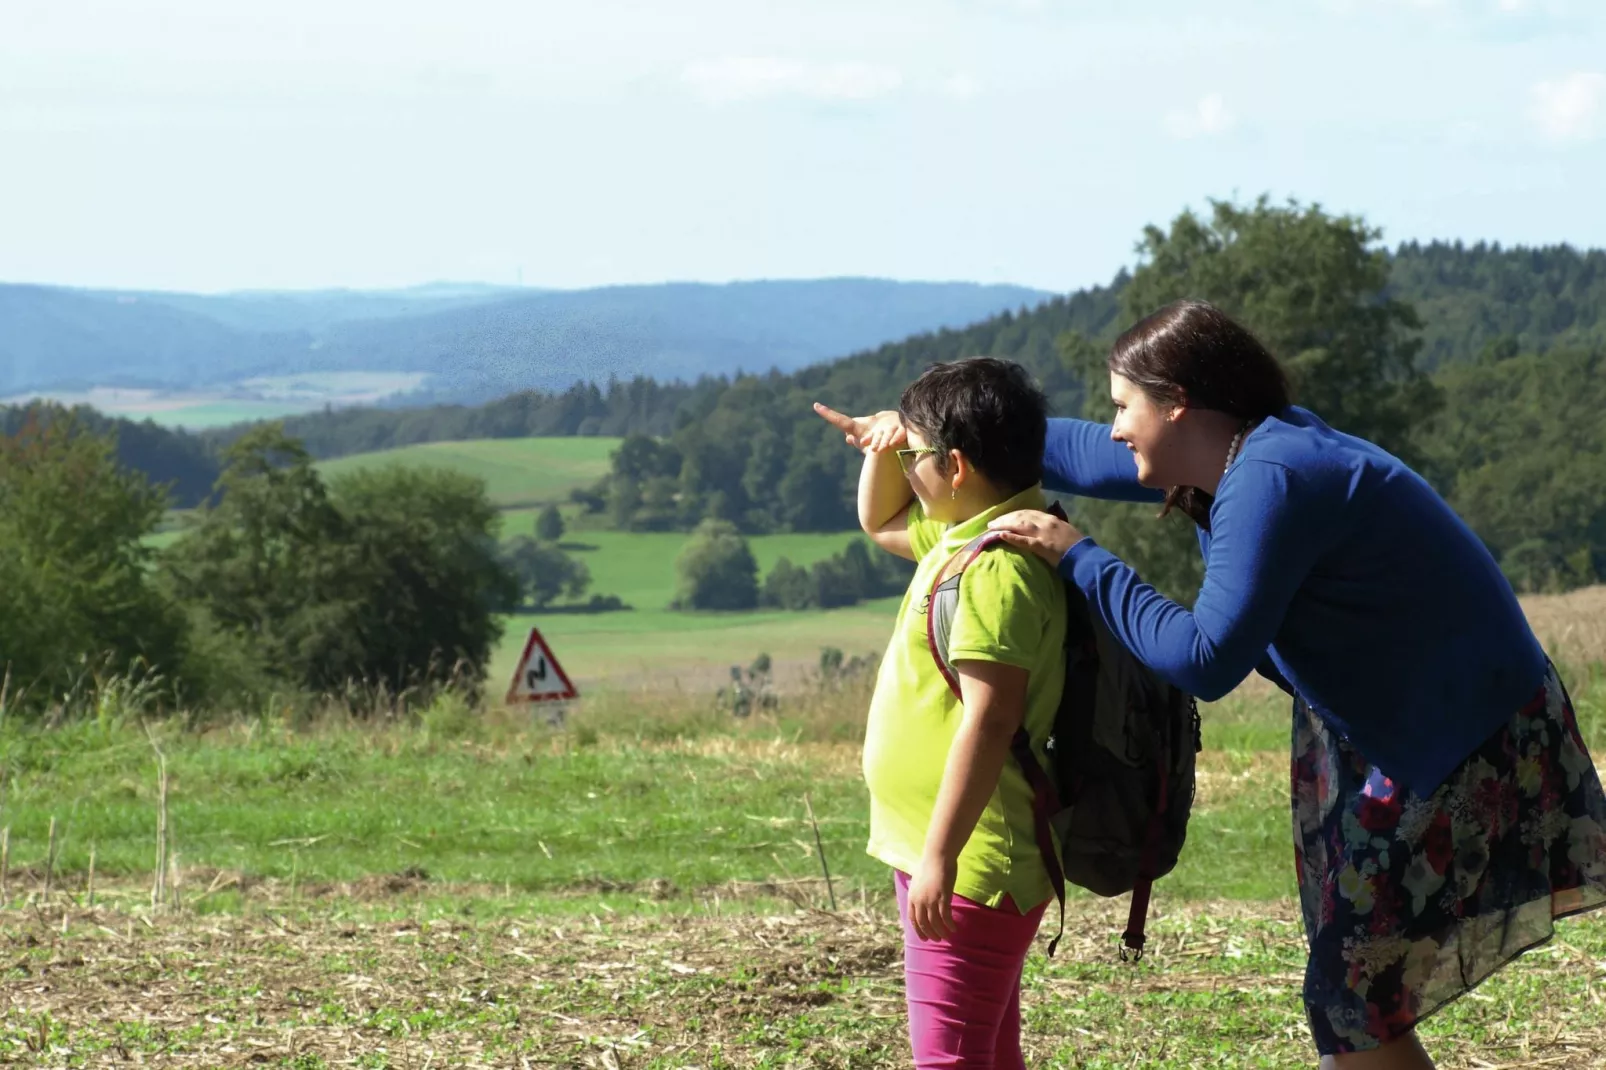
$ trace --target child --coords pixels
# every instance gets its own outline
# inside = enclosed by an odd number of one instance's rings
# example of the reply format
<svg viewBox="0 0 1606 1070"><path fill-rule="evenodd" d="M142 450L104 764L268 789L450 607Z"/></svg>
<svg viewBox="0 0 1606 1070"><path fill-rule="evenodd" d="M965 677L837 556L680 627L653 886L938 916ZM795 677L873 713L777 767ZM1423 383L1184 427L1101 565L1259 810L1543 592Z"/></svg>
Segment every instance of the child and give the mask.
<svg viewBox="0 0 1606 1070"><path fill-rule="evenodd" d="M857 496L860 525L880 547L918 562L879 674L868 718L863 764L871 799L870 854L893 867L904 934L907 1002L916 1067L1024 1068L1020 1043L1019 991L1022 966L1052 889L1034 837L1030 787L1009 755L1010 738L1023 723L1039 751L1051 730L1064 678L1065 590L1051 565L1006 546L985 552L964 572L949 644L963 699L955 697L928 648L925 605L935 579L955 553L999 515L1046 506L1041 484L1047 401L1018 365L990 357L932 366L903 392L898 411L856 420L817 404L816 411L865 454Z"/></svg>

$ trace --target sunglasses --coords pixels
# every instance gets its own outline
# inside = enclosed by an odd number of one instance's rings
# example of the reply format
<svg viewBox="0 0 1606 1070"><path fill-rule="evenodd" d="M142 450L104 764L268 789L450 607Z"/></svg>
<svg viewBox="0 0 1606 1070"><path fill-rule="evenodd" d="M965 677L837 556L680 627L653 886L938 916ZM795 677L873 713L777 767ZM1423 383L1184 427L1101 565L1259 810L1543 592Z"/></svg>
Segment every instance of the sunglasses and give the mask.
<svg viewBox="0 0 1606 1070"><path fill-rule="evenodd" d="M937 454L940 450L931 447L899 449L895 451L903 473L907 476L922 455Z"/></svg>

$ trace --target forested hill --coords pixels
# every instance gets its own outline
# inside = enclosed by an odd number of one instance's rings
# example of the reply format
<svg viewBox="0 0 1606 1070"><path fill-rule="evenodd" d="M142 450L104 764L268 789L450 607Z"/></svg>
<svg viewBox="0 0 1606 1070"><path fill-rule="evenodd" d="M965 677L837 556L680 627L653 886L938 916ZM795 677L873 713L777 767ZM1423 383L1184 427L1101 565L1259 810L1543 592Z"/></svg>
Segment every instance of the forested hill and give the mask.
<svg viewBox="0 0 1606 1070"><path fill-rule="evenodd" d="M211 494L221 466L214 448L193 435L159 426L148 420L139 422L105 415L84 405L71 409L49 404L35 404L27 406L0 407L0 436L13 437L29 433L54 420L73 419L84 429L99 435L110 434L115 437L117 458L122 467L145 473L153 482L167 486L171 505L186 508L197 505Z"/></svg>
<svg viewBox="0 0 1606 1070"><path fill-rule="evenodd" d="M1218 203L1207 221L1186 213L1165 229L1145 230L1140 268L1099 287L965 328L928 334L797 372L671 386L644 379L578 387L557 395L519 394L480 408L338 413L292 421L289 429L324 456L441 438L581 434L626 436L606 479L576 499L621 529L686 529L713 517L750 531L851 528L857 459L808 408L815 400L858 412L893 405L901 388L931 363L980 353L1015 358L1036 374L1059 414L1103 413L1102 353L1119 327L1179 296L1204 296L1241 318L1285 361L1298 397L1339 428L1368 437L1417 465L1483 537L1513 580L1524 589L1560 588L1606 580L1606 423L1593 416L1606 404L1600 364L1606 357L1606 253L1438 245L1378 251L1375 231L1361 220L1262 201L1246 207ZM1199 561L1190 536L1177 525L1155 525L1149 512L1079 505L1088 529L1139 567L1145 578L1180 597L1197 588Z"/></svg>
<svg viewBox="0 0 1606 1070"><path fill-rule="evenodd" d="M1419 367L1426 371L1474 361L1494 344L1513 342L1521 352L1606 345L1606 250L1579 251L1565 245L1539 248L1436 242L1404 244L1388 255L1389 275L1384 294L1413 307L1421 322ZM286 424L318 456L329 457L426 441L537 435L666 435L694 414L710 411L718 395L731 386L726 378L706 378L690 386L639 379L579 384L563 392L521 392L482 406L451 405L409 410L351 409L291 419ZM1062 374L1053 342L1069 328L1100 341L1112 338L1122 325L1121 298L1130 277L1124 270L1111 283L1045 302L1032 310L998 315L967 328L922 334L833 362L812 366L776 380L849 403L890 401L898 388L931 361L986 354L1017 358L1043 378L1061 412L1076 411L1080 384ZM212 436L224 441L238 432L223 429Z"/></svg>
<svg viewBox="0 0 1606 1070"><path fill-rule="evenodd" d="M1423 324L1421 365L1428 370L1470 360L1500 339L1512 339L1523 352L1543 352L1556 347L1592 347L1606 344L1606 250L1579 251L1565 245L1533 248L1437 243L1403 245L1392 255L1389 293L1414 306Z"/></svg>
<svg viewBox="0 0 1606 1070"><path fill-rule="evenodd" d="M429 441L506 437L585 435L667 435L699 415L710 412L732 385L730 379L705 377L691 384L667 383L641 377L602 384L580 383L560 393L520 392L481 406L447 405L408 410L346 409L286 419L286 430L303 440L314 456L331 457ZM1038 375L1062 412L1080 403L1080 382L1065 372L1056 354L1055 340L1071 329L1095 337L1113 333L1119 313L1118 292L1127 279L1123 272L1112 284L1049 300L1031 311L1007 312L968 327L923 334L840 360L810 366L794 373L748 377L782 391L800 390L850 405L872 400L884 405L894 402L900 387L932 362L979 354L1005 355L1022 362ZM206 433L213 442L224 443L241 433L238 427Z"/></svg>
<svg viewBox="0 0 1606 1070"><path fill-rule="evenodd" d="M126 293L0 283L0 396L114 385L170 389L232 383L255 376L332 372L405 372L426 374L433 396L478 403L524 389L560 390L588 377L650 375L671 380L775 368L788 370L940 326L959 327L999 311L1034 304L1050 295L1027 287L959 282L904 282L867 277L621 286L572 291L529 291L477 287L427 287L401 291L220 294Z"/></svg>

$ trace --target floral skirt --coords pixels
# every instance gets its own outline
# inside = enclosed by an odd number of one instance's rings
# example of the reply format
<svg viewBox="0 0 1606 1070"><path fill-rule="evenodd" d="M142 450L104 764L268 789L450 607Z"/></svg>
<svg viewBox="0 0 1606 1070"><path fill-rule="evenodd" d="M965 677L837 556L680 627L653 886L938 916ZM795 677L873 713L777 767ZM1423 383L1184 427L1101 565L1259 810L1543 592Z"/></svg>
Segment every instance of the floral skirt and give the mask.
<svg viewBox="0 0 1606 1070"><path fill-rule="evenodd" d="M1553 919L1606 905L1606 797L1579 731L1568 695L1552 667L1540 693L1455 770L1446 782L1425 798L1395 785L1297 699L1294 707L1292 780L1296 854L1302 910L1310 948L1303 996L1317 1048L1323 1055L1371 1049L1398 1037L1522 953L1550 938Z"/></svg>

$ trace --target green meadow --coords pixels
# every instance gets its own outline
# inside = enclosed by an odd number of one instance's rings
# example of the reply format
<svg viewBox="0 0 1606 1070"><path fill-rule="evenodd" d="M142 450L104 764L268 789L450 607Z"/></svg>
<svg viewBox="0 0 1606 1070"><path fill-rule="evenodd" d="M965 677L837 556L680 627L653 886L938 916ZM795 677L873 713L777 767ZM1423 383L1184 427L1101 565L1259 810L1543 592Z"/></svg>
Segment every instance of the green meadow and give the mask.
<svg viewBox="0 0 1606 1070"><path fill-rule="evenodd" d="M816 661L823 647L837 647L849 655L879 652L885 645L898 600L886 599L835 610L803 612L767 611L732 613L681 612L668 609L676 587L675 559L689 537L682 533L632 533L584 530L566 538L564 546L590 568L593 593L618 595L632 611L589 614L554 612L511 616L490 668L493 690L508 679L532 626L539 627L564 667L576 679L614 687L679 686L711 690L731 664L748 665L759 653L768 653L778 666L793 671ZM857 533L757 535L748 539L762 578L782 556L806 566L840 551Z"/></svg>
<svg viewBox="0 0 1606 1070"><path fill-rule="evenodd" d="M429 443L339 458L320 463L319 469L327 476L388 464L423 465L449 468L484 479L491 501L505 508L562 501L574 487L589 486L609 471L609 458L621 440L611 438L565 437L500 439Z"/></svg>
<svg viewBox="0 0 1606 1070"><path fill-rule="evenodd" d="M3 725L7 868L0 904L0 981L9 997L0 1014L0 1061L38 1067L119 1065L420 1068L424 1066L906 1068L900 939L887 869L863 853L868 816L856 742L867 692L864 683L790 694L778 710L737 723L674 691L593 697L556 728L513 710L476 711L446 696L411 718L362 722L337 709L304 723L269 704L198 731L171 723L143 731L111 702L98 718L47 731ZM1058 956L1033 950L1023 977L1024 1045L1031 1066L1184 1068L1313 1066L1299 999L1303 954L1289 841L1285 703L1251 689L1205 709L1198 794L1183 862L1156 886L1148 955L1134 965L1115 953L1126 903L1073 894ZM1559 924L1557 937L1426 1023L1421 1033L1444 1067L1592 1067L1606 1037L1606 921L1594 914ZM1574 672L1587 735L1602 746L1606 680ZM166 889L153 907L153 835L163 803L156 748L166 761Z"/></svg>

